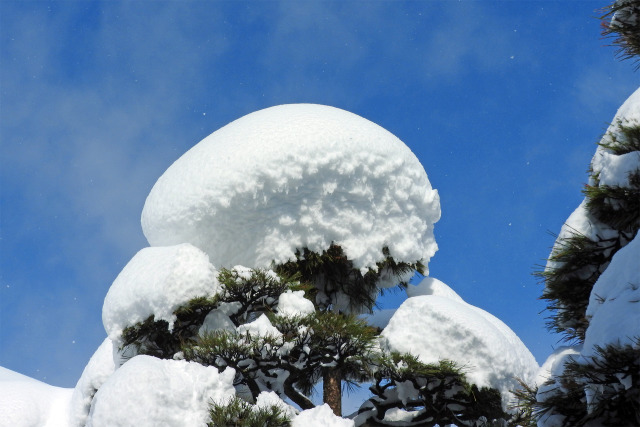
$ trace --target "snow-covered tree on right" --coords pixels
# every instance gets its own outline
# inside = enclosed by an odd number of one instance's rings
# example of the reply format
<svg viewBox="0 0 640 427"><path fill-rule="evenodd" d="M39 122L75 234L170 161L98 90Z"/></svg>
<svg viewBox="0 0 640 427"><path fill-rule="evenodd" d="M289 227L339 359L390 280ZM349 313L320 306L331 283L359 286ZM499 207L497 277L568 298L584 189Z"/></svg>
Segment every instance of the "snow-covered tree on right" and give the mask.
<svg viewBox="0 0 640 427"><path fill-rule="evenodd" d="M569 217L558 235L545 269L538 273L545 285L542 298L548 301L548 307L552 312L548 325L550 329L563 334L574 346L560 348L549 357L541 370L548 378L538 389L534 405L534 415L540 427L552 427L586 425L637 426L640 422L640 241L638 234L640 226L640 88L621 106L599 144L590 166L590 178L583 191L585 199ZM637 58L640 51L640 0L618 0L609 9L604 26L604 35L614 35L622 58Z"/></svg>

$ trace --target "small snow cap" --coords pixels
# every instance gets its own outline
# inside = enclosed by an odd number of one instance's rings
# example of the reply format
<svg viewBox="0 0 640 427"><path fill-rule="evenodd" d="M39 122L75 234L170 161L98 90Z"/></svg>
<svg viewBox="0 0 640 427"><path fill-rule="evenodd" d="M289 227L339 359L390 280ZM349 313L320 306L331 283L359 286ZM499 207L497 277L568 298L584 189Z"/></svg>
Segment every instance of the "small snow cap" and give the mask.
<svg viewBox="0 0 640 427"><path fill-rule="evenodd" d="M432 226L441 217L438 192L432 188L422 165L405 144L383 128L355 114L333 107L309 104L292 104L272 107L249 114L225 126L207 137L178 159L158 180L148 196L142 214L142 229L151 246L165 246L188 242L203 250L217 267L227 267L240 264L261 268L293 259L297 249L307 248L315 252L326 250L332 243L339 244L358 269L376 268L376 262L383 260L382 248L386 246L397 261L414 262L421 260L426 264L437 249Z"/></svg>

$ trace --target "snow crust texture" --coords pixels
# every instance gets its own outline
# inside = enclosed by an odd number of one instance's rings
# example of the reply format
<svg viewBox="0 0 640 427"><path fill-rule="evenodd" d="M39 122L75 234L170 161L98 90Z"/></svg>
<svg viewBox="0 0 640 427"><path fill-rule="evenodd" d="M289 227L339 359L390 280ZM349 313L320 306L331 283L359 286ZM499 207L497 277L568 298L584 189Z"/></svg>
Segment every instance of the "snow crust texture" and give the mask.
<svg viewBox="0 0 640 427"><path fill-rule="evenodd" d="M228 368L220 374L215 367L206 367L194 362L163 360L148 356L135 356L113 373L96 393L88 421L87 427L111 427L124 426L153 427L162 426L166 427L205 426L208 418L208 406L211 401L222 403L234 395L233 381L235 370Z"/></svg>
<svg viewBox="0 0 640 427"><path fill-rule="evenodd" d="M69 407L73 390L52 386L4 368L0 366L0 426L5 427L65 427L69 425Z"/></svg>
<svg viewBox="0 0 640 427"><path fill-rule="evenodd" d="M206 254L190 244L180 244L168 247L147 247L138 252L124 268L113 283L105 298L102 316L104 326L109 338L118 344L123 330L154 315L156 320L166 320L171 328L175 319L174 311L179 307L195 297L216 294L219 289L216 270L210 263Z"/></svg>
<svg viewBox="0 0 640 427"><path fill-rule="evenodd" d="M595 346L603 347L609 344L625 345L634 343L633 338L640 335L640 233L630 243L615 254L609 266L602 274L594 285L586 314L590 321L585 337L583 356L595 356Z"/></svg>
<svg viewBox="0 0 640 427"><path fill-rule="evenodd" d="M432 226L440 217L439 195L431 186L422 165L406 145L383 128L357 115L332 107L309 104L293 104L273 107L244 116L213 133L183 155L159 178L148 196L142 214L142 229L151 246L166 246L188 242L203 250L217 267L228 267L238 264L261 268L293 259L297 249L306 248L316 252L326 250L332 242L341 246L356 267L365 270L383 259L381 249L386 246L395 260L411 262L422 260L426 263L437 250Z"/></svg>
<svg viewBox="0 0 640 427"><path fill-rule="evenodd" d="M407 299L397 310L382 333L382 344L392 351L415 354L422 362L436 364L442 359L452 360L462 367L469 381L481 387L485 386L495 388L502 393L504 405L508 404L512 397L510 391L516 389L518 384L515 378L519 378L528 383L534 383L539 368L533 356L511 329L498 319L485 311L454 298L435 295L419 295Z"/></svg>

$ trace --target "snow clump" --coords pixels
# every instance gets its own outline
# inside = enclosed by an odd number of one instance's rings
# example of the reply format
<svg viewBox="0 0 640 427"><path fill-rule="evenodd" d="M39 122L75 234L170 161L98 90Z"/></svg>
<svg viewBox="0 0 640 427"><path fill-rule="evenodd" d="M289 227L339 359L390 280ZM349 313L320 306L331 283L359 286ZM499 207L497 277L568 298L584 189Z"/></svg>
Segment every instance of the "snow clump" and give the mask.
<svg viewBox="0 0 640 427"><path fill-rule="evenodd" d="M140 427L158 427L206 426L209 415L208 411L210 402L224 403L229 397L234 395L233 381L235 373L230 367L219 373L215 367L206 367L194 362L158 359L150 356L139 355L132 358L110 376L95 395L88 421L87 427L107 427L133 425Z"/></svg>
<svg viewBox="0 0 640 427"><path fill-rule="evenodd" d="M535 381L539 367L534 357L513 331L497 318L481 309L451 297L434 295L418 295L407 299L397 310L382 333L382 345L391 351L415 354L422 363L436 364L443 359L453 360L462 368L469 382L481 387L489 387L497 389L502 395L504 408L512 401L513 397L510 391L519 387L518 378L529 384Z"/></svg>
<svg viewBox="0 0 640 427"><path fill-rule="evenodd" d="M320 254L334 243L342 248L355 267L364 272L369 268L377 269L376 263L385 259L381 249L387 247L396 261L414 262L421 260L426 264L437 250L432 227L440 217L439 193L433 189L419 160L402 141L381 127L353 113L327 106L308 104L293 104L273 107L252 113L225 126L207 137L178 159L158 180L148 196L142 214L142 229L151 246L166 246L188 242L203 250L218 268L239 264L262 268L294 259L297 250L305 248Z"/></svg>
<svg viewBox="0 0 640 427"><path fill-rule="evenodd" d="M406 292L409 297L412 297L422 295L432 295L446 297L456 301L463 302L463 299L451 288L441 281L433 277L426 277L417 285L411 285L406 288Z"/></svg>
<svg viewBox="0 0 640 427"><path fill-rule="evenodd" d="M206 254L189 243L168 247L147 247L138 252L124 268L114 281L105 298L102 316L104 327L110 339L119 346L122 333L125 328L145 320L153 315L156 321L163 320L168 321L170 330L176 319L174 311L195 297L215 295L219 289L216 270L210 263Z"/></svg>
<svg viewBox="0 0 640 427"><path fill-rule="evenodd" d="M313 303L304 297L304 291L293 291L289 290L279 296L277 311L278 315L284 317L300 317L312 314L315 310Z"/></svg>
<svg viewBox="0 0 640 427"><path fill-rule="evenodd" d="M610 264L598 279L593 288L586 314L590 321L589 325L586 331L582 355L587 357L596 355L596 346L604 347L609 344L622 345L628 344L637 345L634 340L640 333L640 270L638 266L640 259L640 232L628 245L621 249L614 255Z"/></svg>
<svg viewBox="0 0 640 427"><path fill-rule="evenodd" d="M303 411L296 417L292 420L292 427L352 427L355 425L353 420L343 418L336 416L327 404L323 404L314 408Z"/></svg>

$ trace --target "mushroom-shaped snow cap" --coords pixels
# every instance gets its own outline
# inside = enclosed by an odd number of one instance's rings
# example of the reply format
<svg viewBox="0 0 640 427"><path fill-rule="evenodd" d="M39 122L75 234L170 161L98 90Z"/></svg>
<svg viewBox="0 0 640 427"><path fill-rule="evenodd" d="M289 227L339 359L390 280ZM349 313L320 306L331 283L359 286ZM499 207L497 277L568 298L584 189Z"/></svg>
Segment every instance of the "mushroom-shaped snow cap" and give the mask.
<svg viewBox="0 0 640 427"><path fill-rule="evenodd" d="M423 167L408 147L390 132L359 116L337 108L310 104L292 104L268 108L245 116L225 126L207 137L178 159L158 180L148 196L142 214L143 232L152 246L164 246L188 242L205 251L215 265L222 267L240 264L255 267L266 267L293 259L297 250L305 248L320 253L333 243L340 246L357 269L376 268L376 262L386 259L381 250L386 246L396 261L414 262L421 260L426 264L437 248L433 234L433 224L441 217L438 193L431 186Z"/></svg>

